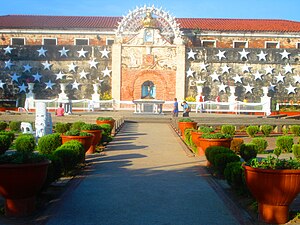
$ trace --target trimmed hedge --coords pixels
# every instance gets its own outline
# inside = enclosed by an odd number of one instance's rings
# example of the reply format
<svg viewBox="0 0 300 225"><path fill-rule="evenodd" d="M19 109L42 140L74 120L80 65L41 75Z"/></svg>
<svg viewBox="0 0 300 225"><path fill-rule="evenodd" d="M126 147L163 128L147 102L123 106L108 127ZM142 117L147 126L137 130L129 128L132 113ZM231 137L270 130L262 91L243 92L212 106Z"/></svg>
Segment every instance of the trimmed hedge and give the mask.
<svg viewBox="0 0 300 225"><path fill-rule="evenodd" d="M9 136L7 135L3 135L5 134L1 135L0 133L0 154L4 154L9 148L11 144L11 140Z"/></svg>
<svg viewBox="0 0 300 225"><path fill-rule="evenodd" d="M250 143L252 143L256 145L257 147L258 154L259 153L261 153L265 151L268 145L268 143L265 139L261 137L256 137L258 138L253 138Z"/></svg>
<svg viewBox="0 0 300 225"><path fill-rule="evenodd" d="M246 162L257 156L257 152L258 152L257 148L258 148L256 144L250 143L245 143L247 144L242 144L240 148L240 155Z"/></svg>
<svg viewBox="0 0 300 225"><path fill-rule="evenodd" d="M207 148L205 152L205 155L208 161L212 164L213 164L214 159L215 155L222 153L233 153L234 155L234 152L228 148L221 146L211 146Z"/></svg>
<svg viewBox="0 0 300 225"><path fill-rule="evenodd" d="M262 133L263 133L265 137L268 137L273 130L273 126L269 125L262 125L260 129Z"/></svg>
<svg viewBox="0 0 300 225"><path fill-rule="evenodd" d="M0 121L0 131L4 131L8 126L8 124L4 121Z"/></svg>
<svg viewBox="0 0 300 225"><path fill-rule="evenodd" d="M276 138L276 147L277 147L279 151L284 152L290 152L288 153L292 152L292 147L294 143L293 138L292 136L280 136Z"/></svg>
<svg viewBox="0 0 300 225"><path fill-rule="evenodd" d="M233 153L234 152L229 153L231 152L227 153L222 153L216 154L213 158L213 165L214 167L217 171L220 176L224 176L224 171L228 163L235 162L240 162L240 157Z"/></svg>
<svg viewBox="0 0 300 225"><path fill-rule="evenodd" d="M21 121L10 121L9 126L10 130L12 131L19 132L21 129Z"/></svg>
<svg viewBox="0 0 300 225"><path fill-rule="evenodd" d="M49 134L41 137L39 138L38 143L37 149L40 153L45 154L50 154L54 151L60 146L62 145L62 139L59 133L52 133L54 134Z"/></svg>
<svg viewBox="0 0 300 225"><path fill-rule="evenodd" d="M259 127L257 126L248 126L246 129L246 134L247 132L248 136L252 137L256 137L255 136L259 131Z"/></svg>

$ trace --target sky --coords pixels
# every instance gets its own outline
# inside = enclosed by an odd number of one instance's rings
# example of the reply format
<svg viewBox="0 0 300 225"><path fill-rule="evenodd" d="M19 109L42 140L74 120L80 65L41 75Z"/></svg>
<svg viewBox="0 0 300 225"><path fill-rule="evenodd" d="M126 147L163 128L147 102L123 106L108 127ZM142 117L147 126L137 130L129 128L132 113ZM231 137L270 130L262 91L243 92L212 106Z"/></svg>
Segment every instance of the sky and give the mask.
<svg viewBox="0 0 300 225"><path fill-rule="evenodd" d="M1 1L0 8L0 15L24 14L25 15L44 15L99 16L123 16L128 14L130 10L146 5L161 8L177 18L228 18L251 19L282 19L300 21L299 4L299 0L213 0L161 0L145 1L123 0L16 0L12 1Z"/></svg>

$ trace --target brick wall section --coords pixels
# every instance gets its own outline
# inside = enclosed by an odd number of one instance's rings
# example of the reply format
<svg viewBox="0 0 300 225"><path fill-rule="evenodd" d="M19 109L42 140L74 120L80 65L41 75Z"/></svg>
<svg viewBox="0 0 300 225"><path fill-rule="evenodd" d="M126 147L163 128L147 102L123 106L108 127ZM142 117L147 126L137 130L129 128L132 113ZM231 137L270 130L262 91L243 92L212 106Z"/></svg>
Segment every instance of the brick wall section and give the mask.
<svg viewBox="0 0 300 225"><path fill-rule="evenodd" d="M141 88L142 84L146 81L152 81L156 87L156 99L160 99L170 101L175 97L176 73L175 71L165 70L143 70L123 69L122 71L121 84L122 88L121 93L121 100L126 100L141 99Z"/></svg>

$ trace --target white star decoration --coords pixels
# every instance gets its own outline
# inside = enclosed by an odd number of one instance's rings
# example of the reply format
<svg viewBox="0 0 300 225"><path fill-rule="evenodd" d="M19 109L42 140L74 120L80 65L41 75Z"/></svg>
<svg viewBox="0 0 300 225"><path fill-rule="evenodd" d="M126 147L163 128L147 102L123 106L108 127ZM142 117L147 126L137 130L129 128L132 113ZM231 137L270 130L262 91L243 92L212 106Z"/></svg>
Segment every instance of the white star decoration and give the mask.
<svg viewBox="0 0 300 225"><path fill-rule="evenodd" d="M249 83L248 85L243 87L246 89L245 93L249 93L248 92L252 93L253 86L252 88L252 85L251 87Z"/></svg>
<svg viewBox="0 0 300 225"><path fill-rule="evenodd" d="M236 76L232 78L235 82L235 83L239 83L237 82L242 83L241 77L237 74L236 75Z"/></svg>
<svg viewBox="0 0 300 225"><path fill-rule="evenodd" d="M34 75L31 75L34 77L34 81L36 81L40 82L40 78L42 77L38 72Z"/></svg>
<svg viewBox="0 0 300 225"><path fill-rule="evenodd" d="M285 76L284 76L280 73L279 72L277 76L275 76L277 80L277 83L281 82L279 81L284 82L284 80Z"/></svg>
<svg viewBox="0 0 300 225"><path fill-rule="evenodd" d="M76 64L75 65L73 61L72 63L68 65L69 71L70 72L71 71L76 72L77 65Z"/></svg>
<svg viewBox="0 0 300 225"><path fill-rule="evenodd" d="M219 92L223 92L222 91L226 92L226 88L228 85L223 84L225 83L220 83L222 84L218 85L219 89Z"/></svg>
<svg viewBox="0 0 300 225"><path fill-rule="evenodd" d="M90 67L90 68L94 68L93 67L97 69L97 64L99 64L99 62L96 62L94 57L93 59L89 61Z"/></svg>
<svg viewBox="0 0 300 225"><path fill-rule="evenodd" d="M24 69L23 72L27 72L25 71L30 72L31 72L32 67L28 64L24 65L23 66Z"/></svg>
<svg viewBox="0 0 300 225"><path fill-rule="evenodd" d="M37 50L39 54L38 56L47 56L44 54L48 51L42 47L38 50Z"/></svg>
<svg viewBox="0 0 300 225"><path fill-rule="evenodd" d="M270 85L268 89L271 91L275 92L275 89L276 85L273 85L270 81Z"/></svg>
<svg viewBox="0 0 300 225"><path fill-rule="evenodd" d="M10 46L5 47L7 48L2 48L6 51L5 52L4 54L8 54L7 53L11 54L11 51L15 48L11 48Z"/></svg>
<svg viewBox="0 0 300 225"><path fill-rule="evenodd" d="M47 61L45 61L45 62L41 64L44 66L44 70L51 70L51 68L52 64L51 64Z"/></svg>
<svg viewBox="0 0 300 225"><path fill-rule="evenodd" d="M12 69L11 68L11 66L15 65L11 62L10 58L8 61L5 61L5 67L4 68Z"/></svg>
<svg viewBox="0 0 300 225"><path fill-rule="evenodd" d="M227 66L228 65L223 65L225 66L221 67L222 69L222 74L227 73L229 73L229 70L232 68Z"/></svg>
<svg viewBox="0 0 300 225"><path fill-rule="evenodd" d="M285 88L287 90L288 94L292 93L296 93L295 92L296 87L293 87L290 83L289 87Z"/></svg>
<svg viewBox="0 0 300 225"><path fill-rule="evenodd" d="M300 83L300 77L297 73L297 75L293 76L295 84L296 83Z"/></svg>
<svg viewBox="0 0 300 225"><path fill-rule="evenodd" d="M14 81L18 83L18 79L21 77L15 73L13 73L12 77L11 75L12 83Z"/></svg>
<svg viewBox="0 0 300 225"><path fill-rule="evenodd" d="M199 65L200 67L200 72L204 70L205 71L207 71L207 66L210 64L206 64L203 62Z"/></svg>
<svg viewBox="0 0 300 225"><path fill-rule="evenodd" d="M186 71L187 77L193 77L193 74L194 72L190 67L188 71Z"/></svg>
<svg viewBox="0 0 300 225"><path fill-rule="evenodd" d="M1 81L3 80L0 80L0 89L1 87L3 90L3 86L6 84Z"/></svg>
<svg viewBox="0 0 300 225"><path fill-rule="evenodd" d="M100 51L102 55L101 58L105 57L108 58L109 58L108 53L109 55L110 50L109 52L105 47L103 51Z"/></svg>
<svg viewBox="0 0 300 225"><path fill-rule="evenodd" d="M268 74L272 74L274 69L275 68L270 67L272 66L268 66L265 68L266 74L267 75Z"/></svg>
<svg viewBox="0 0 300 225"><path fill-rule="evenodd" d="M110 72L112 71L107 69L109 68L107 66L106 69L102 71L103 75L103 77L108 76L110 77Z"/></svg>
<svg viewBox="0 0 300 225"><path fill-rule="evenodd" d="M77 89L78 91L78 88L80 84L81 83L77 83L76 79L73 84L72 82L72 89Z"/></svg>
<svg viewBox="0 0 300 225"><path fill-rule="evenodd" d="M289 65L291 64L288 64L284 66L283 67L285 71L285 74L289 73L293 73L292 69L293 71L293 68Z"/></svg>
<svg viewBox="0 0 300 225"><path fill-rule="evenodd" d="M79 73L80 75L80 79L84 78L87 79L86 75L87 76L89 73L85 72L84 69Z"/></svg>
<svg viewBox="0 0 300 225"><path fill-rule="evenodd" d="M226 51L217 50L219 51L218 54L214 55L216 56L220 59L218 60L221 61L223 57L224 58L226 59L225 55Z"/></svg>
<svg viewBox="0 0 300 225"><path fill-rule="evenodd" d="M219 76L215 71L214 73L210 75L212 79L212 81L216 81L214 80L219 81Z"/></svg>
<svg viewBox="0 0 300 225"><path fill-rule="evenodd" d="M17 86L19 87L19 93L23 91L26 92L27 87L23 82L21 86Z"/></svg>
<svg viewBox="0 0 300 225"><path fill-rule="evenodd" d="M50 81L52 80L47 81L49 82L45 82L46 86L45 90L46 89L52 89L52 86L56 85Z"/></svg>
<svg viewBox="0 0 300 225"><path fill-rule="evenodd" d="M254 75L254 80L258 80L256 79L262 80L262 75L264 74L260 74L259 71L256 71L256 73L252 75Z"/></svg>
<svg viewBox="0 0 300 225"><path fill-rule="evenodd" d="M247 56L250 52L245 51L245 50L244 48L242 52L239 52L239 54L241 55L241 59L242 61L244 57L247 61L248 60L248 56Z"/></svg>
<svg viewBox="0 0 300 225"><path fill-rule="evenodd" d="M250 73L250 69L251 67L246 64L244 64L242 68L242 72L246 72Z"/></svg>
<svg viewBox="0 0 300 225"><path fill-rule="evenodd" d="M58 76L56 78L56 80L61 79L63 79L63 75L64 76L66 75L60 71L58 71L60 72L54 75Z"/></svg>
<svg viewBox="0 0 300 225"><path fill-rule="evenodd" d="M60 55L60 57L64 56L68 57L67 53L70 51L67 49L66 50L64 46L60 51L59 49Z"/></svg>
<svg viewBox="0 0 300 225"><path fill-rule="evenodd" d="M77 51L79 55L78 57L84 57L85 59L86 55L84 54L88 53L88 51L84 51L83 47L80 51Z"/></svg>
<svg viewBox="0 0 300 225"><path fill-rule="evenodd" d="M259 57L259 61L263 60L266 61L266 57L268 54L263 52L261 49L261 52L258 54L256 55Z"/></svg>
<svg viewBox="0 0 300 225"><path fill-rule="evenodd" d="M282 53L278 53L281 54L281 59L286 59L284 58L288 59L290 54L291 53L288 53L285 49Z"/></svg>
<svg viewBox="0 0 300 225"><path fill-rule="evenodd" d="M190 51L186 54L188 54L188 59L191 58L195 59L195 55L198 53L194 52L193 51L191 48Z"/></svg>

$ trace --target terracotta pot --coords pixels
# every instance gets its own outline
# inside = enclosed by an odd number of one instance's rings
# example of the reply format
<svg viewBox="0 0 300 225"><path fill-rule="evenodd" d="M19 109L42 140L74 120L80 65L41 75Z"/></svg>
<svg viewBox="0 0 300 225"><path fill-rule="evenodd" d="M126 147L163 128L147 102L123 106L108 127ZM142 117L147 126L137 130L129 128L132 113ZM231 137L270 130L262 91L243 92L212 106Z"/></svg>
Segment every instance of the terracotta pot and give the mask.
<svg viewBox="0 0 300 225"><path fill-rule="evenodd" d="M181 132L181 135L183 139L185 139L184 130L190 128L192 128L196 129L197 127L197 122L178 122L178 126Z"/></svg>
<svg viewBox="0 0 300 225"><path fill-rule="evenodd" d="M193 143L197 146L197 152L199 156L203 156L204 154L204 153L200 146L200 140L201 136L203 133L204 132L196 131L192 131L191 134Z"/></svg>
<svg viewBox="0 0 300 225"><path fill-rule="evenodd" d="M67 142L72 140L76 140L82 143L84 147L85 152L87 152L91 145L92 144L93 136L69 136L61 135L62 140L62 144L66 143Z"/></svg>
<svg viewBox="0 0 300 225"><path fill-rule="evenodd" d="M93 134L92 143L88 150L87 150L86 154L91 154L95 153L96 146L98 145L102 137L102 130L82 130L82 132L86 132L92 134Z"/></svg>
<svg viewBox="0 0 300 225"><path fill-rule="evenodd" d="M249 166L242 166L244 167L246 183L249 189L258 202L259 208L259 216L264 222L268 223L279 224L285 224L288 220L288 214L289 206L293 200L298 194L300 191L300 170L277 170L265 169L253 168Z"/></svg>
<svg viewBox="0 0 300 225"><path fill-rule="evenodd" d="M42 162L29 164L4 164L0 165L0 193L5 199L5 216L12 216L16 217L28 215L35 210L35 204L36 196L42 187L46 179L48 166L50 163L50 161L46 161Z"/></svg>
<svg viewBox="0 0 300 225"><path fill-rule="evenodd" d="M115 120L96 120L96 124L100 125L105 124L109 124L111 127L112 131L112 135L114 135L114 129L113 129L115 124Z"/></svg>

